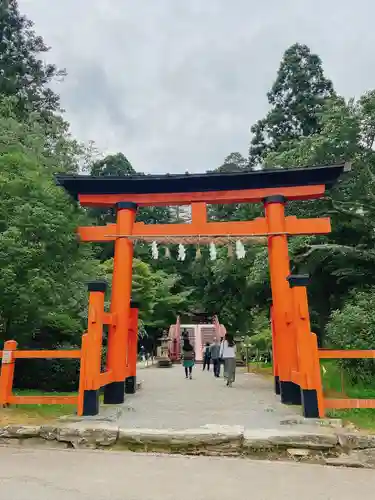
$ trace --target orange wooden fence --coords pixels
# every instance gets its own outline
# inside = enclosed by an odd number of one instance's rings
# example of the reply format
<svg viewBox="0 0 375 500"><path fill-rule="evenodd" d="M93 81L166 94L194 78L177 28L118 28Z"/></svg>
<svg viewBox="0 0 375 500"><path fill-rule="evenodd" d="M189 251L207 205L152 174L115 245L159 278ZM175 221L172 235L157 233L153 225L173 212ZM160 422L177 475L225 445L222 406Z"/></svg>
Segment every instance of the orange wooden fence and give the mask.
<svg viewBox="0 0 375 500"><path fill-rule="evenodd" d="M375 399L347 398L324 398L323 404L324 406L324 410L329 409L348 409L371 408L375 408ZM334 350L320 349L318 352L319 359L375 359L375 350Z"/></svg>
<svg viewBox="0 0 375 500"><path fill-rule="evenodd" d="M375 359L375 350L355 350L319 349L316 335L311 330L306 287L308 280L308 275L290 275L287 279L290 283L293 312L292 316L297 352L297 367L289 367L289 380L300 388L303 411L305 417L324 417L326 410L331 409L375 408L375 399L343 398L328 398L324 397L320 363L320 359Z"/></svg>
<svg viewBox="0 0 375 500"><path fill-rule="evenodd" d="M15 340L9 340L5 342L3 351L0 351L0 355L2 360L0 376L0 406L15 404L66 404L77 405L77 415L96 415L99 411L99 389L113 382L114 377L112 368L101 373L102 347L103 328L104 324L116 325L116 315L104 312L104 294L107 285L103 282L90 282L89 289L88 330L82 336L81 350L17 350L18 345ZM18 396L13 394L13 384L16 359L80 359L80 370L78 395L74 396L43 395L39 396ZM135 385L136 366L138 309L134 305L131 309L132 320L131 324L132 328L131 343L127 347L129 353L127 366L121 366L121 369L126 371L126 375L131 377Z"/></svg>
<svg viewBox="0 0 375 500"><path fill-rule="evenodd" d="M10 404L69 404L73 405L78 404L78 396L59 396L55 395L47 396L17 396L13 394L13 383L16 359L81 359L82 350L29 350L17 351L17 341L10 340L5 342L3 351L0 351L2 360L0 380L0 404L4 406Z"/></svg>

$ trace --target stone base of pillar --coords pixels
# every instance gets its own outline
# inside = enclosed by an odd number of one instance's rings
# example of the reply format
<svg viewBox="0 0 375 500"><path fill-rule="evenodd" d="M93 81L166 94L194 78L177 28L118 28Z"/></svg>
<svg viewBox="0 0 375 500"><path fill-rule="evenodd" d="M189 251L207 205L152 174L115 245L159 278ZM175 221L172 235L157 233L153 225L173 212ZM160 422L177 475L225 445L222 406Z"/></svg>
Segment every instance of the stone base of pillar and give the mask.
<svg viewBox="0 0 375 500"><path fill-rule="evenodd" d="M280 383L279 376L275 376L274 379L274 387L275 393L276 395L280 395Z"/></svg>
<svg viewBox="0 0 375 500"><path fill-rule="evenodd" d="M99 390L86 390L84 391L83 402L83 416L95 416L99 414Z"/></svg>
<svg viewBox="0 0 375 500"><path fill-rule="evenodd" d="M130 376L125 379L125 393L128 394L134 394L136 391L136 377L134 376Z"/></svg>
<svg viewBox="0 0 375 500"><path fill-rule="evenodd" d="M283 404L294 405L301 405L301 391L300 386L292 382L288 381L280 381L280 389L281 401Z"/></svg>
<svg viewBox="0 0 375 500"><path fill-rule="evenodd" d="M317 392L316 390L302 389L302 398L303 416L306 418L319 418L319 412Z"/></svg>
<svg viewBox="0 0 375 500"><path fill-rule="evenodd" d="M124 402L125 386L125 382L113 382L106 385L104 389L104 404L121 404Z"/></svg>
<svg viewBox="0 0 375 500"><path fill-rule="evenodd" d="M172 362L169 358L161 357L156 359L157 363L157 367L161 368L170 367L172 366Z"/></svg>

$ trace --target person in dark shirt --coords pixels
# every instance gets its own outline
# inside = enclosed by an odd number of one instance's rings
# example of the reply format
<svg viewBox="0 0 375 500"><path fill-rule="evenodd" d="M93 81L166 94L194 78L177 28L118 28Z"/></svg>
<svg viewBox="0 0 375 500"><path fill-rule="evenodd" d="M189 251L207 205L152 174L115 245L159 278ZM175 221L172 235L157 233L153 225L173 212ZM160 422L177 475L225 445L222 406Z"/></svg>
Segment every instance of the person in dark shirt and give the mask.
<svg viewBox="0 0 375 500"><path fill-rule="evenodd" d="M207 371L211 370L210 369L211 354L210 349L210 344L207 342L204 349L203 356L203 372L207 366Z"/></svg>
<svg viewBox="0 0 375 500"><path fill-rule="evenodd" d="M192 370L195 363L195 352L193 347L190 343L189 339L185 338L183 343L181 357L183 365L185 372L186 379L192 379Z"/></svg>
<svg viewBox="0 0 375 500"><path fill-rule="evenodd" d="M220 345L216 338L215 338L213 342L210 347L210 356L213 363L213 367L214 375L216 378L220 377Z"/></svg>

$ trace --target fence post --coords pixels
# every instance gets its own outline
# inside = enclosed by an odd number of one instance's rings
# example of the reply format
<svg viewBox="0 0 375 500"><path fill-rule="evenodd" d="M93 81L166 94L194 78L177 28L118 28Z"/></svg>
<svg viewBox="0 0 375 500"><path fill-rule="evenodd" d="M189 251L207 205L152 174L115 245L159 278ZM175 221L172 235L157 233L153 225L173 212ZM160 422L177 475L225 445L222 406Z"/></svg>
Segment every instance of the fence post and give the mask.
<svg viewBox="0 0 375 500"><path fill-rule="evenodd" d="M83 415L84 401L84 395L86 380L86 369L88 350L88 337L86 332L82 335L81 346L80 371L79 378L79 389L78 394L77 413L78 417Z"/></svg>
<svg viewBox="0 0 375 500"><path fill-rule="evenodd" d="M125 380L125 393L132 394L136 392L136 372L138 344L138 305L135 301L131 301L130 317L128 337L127 358L127 376Z"/></svg>
<svg viewBox="0 0 375 500"><path fill-rule="evenodd" d="M85 379L83 395L83 407L82 414L85 416L93 416L99 414L99 396L101 363L102 339L103 328L104 302L104 295L107 287L107 283L103 281L93 281L88 283L89 299L88 319L87 342L87 346L85 356Z"/></svg>
<svg viewBox="0 0 375 500"><path fill-rule="evenodd" d="M274 380L274 387L275 393L276 395L280 395L280 384L279 377L278 362L276 352L276 336L274 323L273 312L273 307L271 304L270 311L270 319L272 338L272 361Z"/></svg>
<svg viewBox="0 0 375 500"><path fill-rule="evenodd" d="M324 417L324 404L317 342L316 335L311 332L306 287L309 281L309 275L306 274L302 275L291 275L287 277L290 286L292 291L293 311L293 321L296 335L298 359L298 370L300 377L300 382L303 412L304 416L308 418L317 418Z"/></svg>
<svg viewBox="0 0 375 500"><path fill-rule="evenodd" d="M4 406L10 402L10 398L12 394L13 382L14 377L15 361L14 352L17 348L17 342L13 340L9 340L4 343L4 347L2 357L2 361L0 379L0 405Z"/></svg>

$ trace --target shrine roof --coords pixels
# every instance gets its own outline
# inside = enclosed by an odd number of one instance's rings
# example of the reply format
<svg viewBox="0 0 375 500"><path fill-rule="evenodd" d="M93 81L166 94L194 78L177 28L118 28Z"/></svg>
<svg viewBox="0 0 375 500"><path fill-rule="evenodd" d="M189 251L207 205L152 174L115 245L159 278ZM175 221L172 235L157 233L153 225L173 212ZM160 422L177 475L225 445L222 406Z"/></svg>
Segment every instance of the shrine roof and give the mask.
<svg viewBox="0 0 375 500"><path fill-rule="evenodd" d="M282 169L284 168L264 169L235 172L213 172L201 174L196 173L155 175L111 176L69 175L60 174L56 176L56 183L61 186L72 196L77 199L79 195L89 194L93 195L110 194L148 194L202 192L217 191L237 191L247 189L255 189L320 185L325 185L328 189L335 184L341 174L349 168L349 164L344 162L338 164Z"/></svg>

